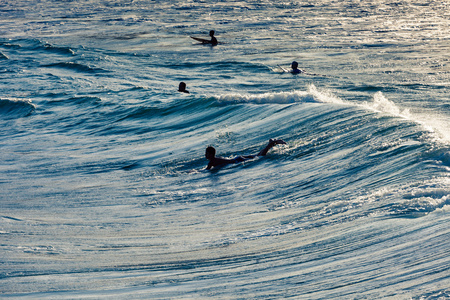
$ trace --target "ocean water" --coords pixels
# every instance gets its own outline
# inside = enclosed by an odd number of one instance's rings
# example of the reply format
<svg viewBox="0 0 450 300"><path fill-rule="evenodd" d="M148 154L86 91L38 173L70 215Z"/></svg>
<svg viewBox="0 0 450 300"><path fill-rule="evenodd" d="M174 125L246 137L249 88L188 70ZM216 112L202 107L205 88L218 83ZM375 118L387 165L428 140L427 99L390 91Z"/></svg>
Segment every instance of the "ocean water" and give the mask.
<svg viewBox="0 0 450 300"><path fill-rule="evenodd" d="M0 0L0 298L58 299L450 299L450 53L450 5L445 1L276 1L126 0L108 1ZM257 153L272 138L283 138L288 144L275 146L267 156L206 171L205 147L213 145L222 157ZM197 43L188 36L206 37L212 28L221 44L213 47ZM295 75L281 71L296 60L307 73ZM186 82L190 94L176 92L180 81Z"/></svg>

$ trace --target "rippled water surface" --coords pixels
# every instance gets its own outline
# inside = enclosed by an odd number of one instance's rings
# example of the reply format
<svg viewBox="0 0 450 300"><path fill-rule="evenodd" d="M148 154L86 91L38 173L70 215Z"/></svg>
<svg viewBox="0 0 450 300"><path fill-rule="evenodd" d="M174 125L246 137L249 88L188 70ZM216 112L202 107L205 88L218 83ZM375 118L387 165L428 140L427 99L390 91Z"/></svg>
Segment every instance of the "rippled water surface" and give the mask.
<svg viewBox="0 0 450 300"><path fill-rule="evenodd" d="M7 298L67 299L79 298L186 299L450 299L449 218L450 192L450 122L449 5L445 2L340 1L284 2L262 1L18 1L0 3L0 255L0 296ZM211 144L223 158L258 153L271 138L282 138L288 144L275 146L266 156L206 171L205 150ZM212 28L220 44L214 47L200 44L188 36L207 38ZM294 75L284 72L295 59L306 73ZM186 82L190 94L176 92L180 81Z"/></svg>

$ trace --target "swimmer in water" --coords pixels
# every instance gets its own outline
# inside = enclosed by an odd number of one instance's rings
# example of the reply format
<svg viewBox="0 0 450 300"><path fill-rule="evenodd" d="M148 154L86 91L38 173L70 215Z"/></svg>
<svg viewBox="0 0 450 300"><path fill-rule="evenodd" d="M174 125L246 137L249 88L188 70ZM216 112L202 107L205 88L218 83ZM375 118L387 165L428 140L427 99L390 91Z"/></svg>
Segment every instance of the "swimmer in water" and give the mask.
<svg viewBox="0 0 450 300"><path fill-rule="evenodd" d="M280 144L285 144L287 143L280 139L270 139L266 147L260 151L257 155L238 156L233 159L229 159L215 156L216 152L215 148L211 146L207 147L205 152L205 156L209 161L208 165L207 165L206 169L209 170L213 167L222 166L224 165L238 163L247 160L255 158L258 156L265 156L270 149L274 146Z"/></svg>
<svg viewBox="0 0 450 300"><path fill-rule="evenodd" d="M189 93L189 92L190 91L186 90L186 83L184 82L180 82L178 92Z"/></svg>

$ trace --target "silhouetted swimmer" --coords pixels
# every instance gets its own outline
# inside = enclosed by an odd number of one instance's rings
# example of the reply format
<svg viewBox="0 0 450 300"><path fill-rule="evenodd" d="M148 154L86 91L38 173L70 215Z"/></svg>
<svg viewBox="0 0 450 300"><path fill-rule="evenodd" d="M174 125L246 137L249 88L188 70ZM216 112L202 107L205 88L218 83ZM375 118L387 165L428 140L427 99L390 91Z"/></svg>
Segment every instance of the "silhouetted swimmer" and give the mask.
<svg viewBox="0 0 450 300"><path fill-rule="evenodd" d="M184 82L180 82L179 86L179 90L177 91L185 93L189 93L188 89L187 91L186 88L186 83Z"/></svg>
<svg viewBox="0 0 450 300"><path fill-rule="evenodd" d="M210 44L211 43L213 45L217 45L218 43L217 39L214 37L215 31L213 30L211 30L209 34L211 38Z"/></svg>
<svg viewBox="0 0 450 300"><path fill-rule="evenodd" d="M208 170L214 167L237 163L247 160L256 158L258 156L265 156L270 149L274 146L280 144L285 144L287 143L280 139L270 139L266 147L259 152L258 154L254 155L242 156L238 156L233 159L229 159L220 157L216 157L216 152L215 148L211 146L207 147L205 152L205 156L209 161L209 162L206 168Z"/></svg>

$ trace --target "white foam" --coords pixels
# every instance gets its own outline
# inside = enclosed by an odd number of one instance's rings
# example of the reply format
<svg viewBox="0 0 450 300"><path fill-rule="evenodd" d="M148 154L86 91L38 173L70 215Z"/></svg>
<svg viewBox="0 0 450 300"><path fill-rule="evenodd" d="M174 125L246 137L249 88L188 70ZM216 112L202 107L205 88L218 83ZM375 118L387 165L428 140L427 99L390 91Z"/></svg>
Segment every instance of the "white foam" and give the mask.
<svg viewBox="0 0 450 300"><path fill-rule="evenodd" d="M310 94L315 100L315 102L324 103L346 104L350 104L347 102L341 99L336 96L331 92L330 91L322 90L318 91L315 85L311 84L308 88L308 94Z"/></svg>
<svg viewBox="0 0 450 300"><path fill-rule="evenodd" d="M396 202L396 209L400 212L407 211L411 209L418 211L423 211L429 213L439 209L442 209L450 204L450 192L449 194L450 181L450 177L442 177L428 180L423 182L410 185L406 185L402 187L396 187L391 189L383 188L374 192L367 196L362 196L358 197L358 202L375 202L390 199L389 201L393 201Z"/></svg>
<svg viewBox="0 0 450 300"><path fill-rule="evenodd" d="M408 109L401 110L395 103L387 99L382 93L383 92L376 92L373 97L372 102L368 103L367 102L362 105L365 106L376 111L387 113L396 116L406 118L411 118L411 115Z"/></svg>
<svg viewBox="0 0 450 300"><path fill-rule="evenodd" d="M421 125L428 131L434 134L435 139L446 144L450 142L450 122L444 117L436 114L424 113L413 113L407 108L401 108L396 104L385 97L381 92L376 92L373 97L372 102L365 102L362 106L376 111L389 114L398 117L410 120Z"/></svg>
<svg viewBox="0 0 450 300"><path fill-rule="evenodd" d="M304 102L309 100L310 96L307 92L301 91L293 91L291 92L268 93L260 94L246 94L232 93L219 96L218 100L222 102L243 103L268 104L272 103L281 104L287 104L299 102Z"/></svg>
<svg viewBox="0 0 450 300"><path fill-rule="evenodd" d="M320 91L311 83L307 91L299 91L295 90L288 92L281 92L271 93L271 92L260 94L249 94L231 93L218 96L218 101L222 102L241 103L268 104L286 104L307 102L324 103L333 103L344 104L345 102L335 96L330 92Z"/></svg>

